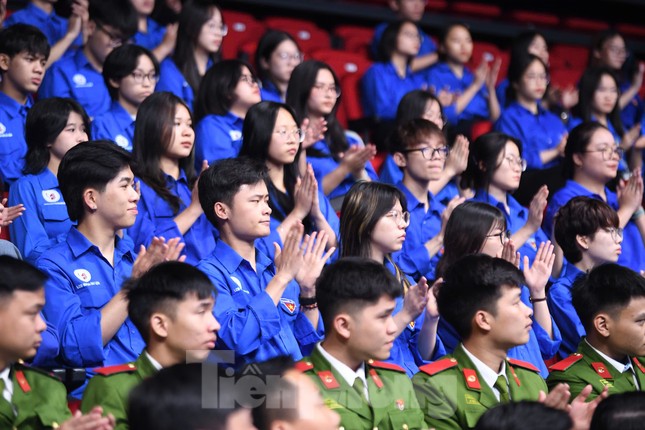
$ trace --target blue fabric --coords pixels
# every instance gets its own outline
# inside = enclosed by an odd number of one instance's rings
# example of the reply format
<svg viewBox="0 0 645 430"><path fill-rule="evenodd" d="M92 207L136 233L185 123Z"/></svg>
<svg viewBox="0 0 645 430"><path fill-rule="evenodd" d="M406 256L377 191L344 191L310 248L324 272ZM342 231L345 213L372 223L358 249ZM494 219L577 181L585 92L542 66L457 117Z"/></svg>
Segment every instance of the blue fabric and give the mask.
<svg viewBox="0 0 645 430"><path fill-rule="evenodd" d="M140 30L134 35L134 39L133 43L151 50L155 49L159 45L160 45L166 32L166 28L158 23L154 20L149 17L146 19L147 23L147 32L143 34Z"/></svg>
<svg viewBox="0 0 645 430"><path fill-rule="evenodd" d="M36 354L31 363L34 366L44 368L51 368L58 367L59 363L54 359L58 356L60 343L58 333L55 327L45 319L41 311L41 317L46 323L47 328L41 335L42 337L41 344L38 349Z"/></svg>
<svg viewBox="0 0 645 430"><path fill-rule="evenodd" d="M262 81L261 96L262 101L272 101L280 103L284 103L285 102L282 98L280 93L274 84L269 80Z"/></svg>
<svg viewBox="0 0 645 430"><path fill-rule="evenodd" d="M334 159L328 146L325 140L318 140L311 148L325 155L322 157L318 157L308 154L307 158L307 162L311 164L320 188L322 188L322 184L323 178L336 169L341 164ZM356 181L352 174L348 174L338 186L327 195L331 199L344 196ZM367 161L365 168L371 180L378 181L378 176L371 163ZM346 134L349 147L362 144L350 135L350 134Z"/></svg>
<svg viewBox="0 0 645 430"><path fill-rule="evenodd" d="M23 175L24 163L24 159L27 149L24 133L25 131L25 123L28 110L33 104L31 97L28 97L24 106L20 104L10 97L0 91L0 179L6 183L11 184Z"/></svg>
<svg viewBox="0 0 645 430"><path fill-rule="evenodd" d="M417 281L422 275L429 279L435 279L434 269L440 258L440 252L431 258L424 244L437 235L441 229L441 214L446 208L428 191L429 207L427 211L424 206L407 188L403 183L399 182L396 186L404 193L407 201L407 210L410 214L410 223L406 230L406 237L401 250L393 254L393 259L399 266L401 270Z"/></svg>
<svg viewBox="0 0 645 430"><path fill-rule="evenodd" d="M101 72L97 71L89 62L82 50L78 50L73 55L63 58L52 65L46 73L38 94L39 98L60 97L73 98L81 104L91 118L96 117L110 108L111 100Z"/></svg>
<svg viewBox="0 0 645 430"><path fill-rule="evenodd" d="M26 209L22 216L15 219L9 227L12 240L17 246L25 260L34 264L40 255L53 246L65 240L68 232L74 223L70 221L65 201L62 196L56 176L47 167L37 174L24 176L13 184L10 189L8 205L13 206L22 203Z"/></svg>
<svg viewBox="0 0 645 430"><path fill-rule="evenodd" d="M572 304L571 288L573 283L577 277L584 273L572 264L567 264L561 277L554 282L548 291L548 303L551 314L555 322L562 334L562 341L559 352L561 357L567 357L577 351L578 345L582 337L587 334Z"/></svg>
<svg viewBox="0 0 645 430"><path fill-rule="evenodd" d="M194 265L211 254L215 247L215 238L218 234L217 230L210 223L203 213L191 227L182 235L174 219L178 214L186 209L191 203L192 190L189 185L183 169L177 181L169 175L165 175L167 187L173 195L178 196L180 200L180 207L178 212L174 213L171 206L147 184L143 181L140 181L141 196L138 203L138 213L135 223L128 230L128 234L132 239L137 250L141 244L147 247L155 236L167 239L179 237L185 245L183 252L186 257L186 263Z"/></svg>
<svg viewBox="0 0 645 430"><path fill-rule="evenodd" d="M525 225L528 220L529 214L529 210L521 205L509 194L507 194L507 204L511 213L507 213L503 203L498 201L492 196L482 189L477 189L475 195L471 200L487 203L501 210L505 217L507 225L507 229L513 234ZM521 253L522 257L527 256L532 264L536 256L540 243L550 240L548 236L540 227L517 251Z"/></svg>
<svg viewBox="0 0 645 430"><path fill-rule="evenodd" d="M217 349L234 350L236 354L236 364L239 366L245 363L265 361L278 356L287 355L296 360L302 359L304 350L308 350L324 336L321 320L316 331L300 309L298 298L301 290L295 280L288 284L277 307L265 290L275 274L275 267L271 260L256 248L256 270L226 243L218 239L213 253L196 266L210 277L218 292L214 313L221 326L218 334Z"/></svg>
<svg viewBox="0 0 645 430"><path fill-rule="evenodd" d="M242 129L244 120L230 112L225 115L217 115L211 114L206 116L199 121L195 128L195 159L196 169L200 170L203 160L207 160L210 163L221 159L237 157L242 143Z"/></svg>
<svg viewBox="0 0 645 430"><path fill-rule="evenodd" d="M94 118L91 125L92 129L92 139L105 139L113 141L118 145L131 153L133 146L135 122L127 111L122 106L118 101L112 101L108 111Z"/></svg>
<svg viewBox="0 0 645 430"><path fill-rule="evenodd" d="M501 109L502 107L502 112L503 112L506 106L506 93L508 88L510 84L508 78L505 78L501 81L500 81L496 88L496 93Z"/></svg>
<svg viewBox="0 0 645 430"><path fill-rule="evenodd" d="M372 117L383 120L392 120L395 118L398 105L404 95L413 90L422 88L424 84L422 76L417 73L413 73L408 67L405 78L401 78L398 74L394 66L390 61L386 63L375 63L366 72L361 81L361 100L365 117Z"/></svg>
<svg viewBox="0 0 645 430"><path fill-rule="evenodd" d="M638 272L645 269L645 246L637 226L633 221L629 221L624 228L622 247L622 252L618 259L618 263ZM552 232L554 217L558 209L565 204L572 198L578 196L586 196L602 200L602 197L594 193L572 180L568 180L563 188L554 194L551 201L548 206L543 224L544 231ZM605 187L606 203L616 211L619 209L618 199L616 194Z"/></svg>
<svg viewBox="0 0 645 430"><path fill-rule="evenodd" d="M424 74L426 83L428 87L437 94L443 90L453 93L462 93L474 82L474 75L468 68L464 67L462 78L457 77L446 63L441 62L428 69ZM461 121L466 121L478 119L489 120L490 116L488 105L488 90L484 84L461 113L456 113L455 105L444 106L444 114L448 122L454 125Z"/></svg>
<svg viewBox="0 0 645 430"><path fill-rule="evenodd" d="M538 112L536 116L517 102L513 102L505 108L495 125L495 130L502 132L519 139L522 144L522 157L527 160L528 167L532 169L548 169L560 164L560 158L558 157L544 165L539 157L542 151L556 148L567 133L567 129L558 116L545 109L537 102Z"/></svg>
<svg viewBox="0 0 645 430"><path fill-rule="evenodd" d="M621 120L625 129L628 130L636 124L640 122L644 112L645 106L638 92L621 111ZM630 88L632 82L626 81L619 85L621 93L622 94ZM641 129L641 134L645 134L645 130Z"/></svg>
<svg viewBox="0 0 645 430"><path fill-rule="evenodd" d="M156 92L166 91L171 92L181 99L193 110L195 95L193 90L175 63L169 56L160 63L160 73L159 80L155 88Z"/></svg>
<svg viewBox="0 0 645 430"><path fill-rule="evenodd" d="M417 27L418 31L421 38L421 42L419 52L416 56L420 56L430 54L437 51L436 45L433 40L418 26ZM385 22L376 26L375 28L371 45L371 49L372 55L376 57L378 53L378 46L383 34L389 23Z"/></svg>

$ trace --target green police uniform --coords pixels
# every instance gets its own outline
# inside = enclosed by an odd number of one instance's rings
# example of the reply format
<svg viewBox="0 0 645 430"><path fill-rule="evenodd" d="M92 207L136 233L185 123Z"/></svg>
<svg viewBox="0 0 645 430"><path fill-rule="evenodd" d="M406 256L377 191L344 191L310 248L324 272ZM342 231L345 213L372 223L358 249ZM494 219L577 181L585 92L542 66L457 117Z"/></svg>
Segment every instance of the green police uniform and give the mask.
<svg viewBox="0 0 645 430"><path fill-rule="evenodd" d="M428 426L443 430L473 429L482 414L500 403L493 391L483 379L460 343L453 353L433 363L420 367L420 371L411 379ZM537 368L529 363L506 358L506 374L508 381L508 389L511 401L530 400L537 401L540 391L547 392L547 387Z"/></svg>
<svg viewBox="0 0 645 430"><path fill-rule="evenodd" d="M592 399L598 396L606 385L609 394L613 394L632 391L642 391L645 386L645 357L630 357L633 371L619 372L599 354L583 339L578 346L577 352L550 367L551 372L546 382L550 388L562 382L569 384L572 400L583 390L586 385L590 384L594 388L588 398Z"/></svg>
<svg viewBox="0 0 645 430"><path fill-rule="evenodd" d="M365 363L365 374L367 381L369 397L369 402L341 376L323 356L316 346L310 357L305 358L297 364L297 368L309 375L321 390L326 405L338 413L341 418L341 428L355 430L367 429L400 430L424 429L426 426L409 378L404 369L396 365L371 360Z"/></svg>
<svg viewBox="0 0 645 430"><path fill-rule="evenodd" d="M16 363L11 367L10 374L13 385L13 392L10 404L0 395L0 429L38 430L43 429L56 429L63 422L72 417L67 404L67 394L65 386L55 377L43 371L29 367L21 363Z"/></svg>
<svg viewBox="0 0 645 430"><path fill-rule="evenodd" d="M110 413L114 415L116 422L115 430L125 430L129 429L126 412L128 396L131 390L146 378L156 373L156 369L144 351L134 363L112 366L96 369L96 375L90 380L84 393L81 405L81 412L86 413L96 406L101 406L106 414Z"/></svg>

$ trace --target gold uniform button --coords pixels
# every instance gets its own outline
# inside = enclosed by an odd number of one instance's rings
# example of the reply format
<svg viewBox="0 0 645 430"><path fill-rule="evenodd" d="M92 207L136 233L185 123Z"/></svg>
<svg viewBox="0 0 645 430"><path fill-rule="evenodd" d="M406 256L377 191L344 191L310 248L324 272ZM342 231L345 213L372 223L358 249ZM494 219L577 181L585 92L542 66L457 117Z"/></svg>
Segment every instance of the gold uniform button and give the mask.
<svg viewBox="0 0 645 430"><path fill-rule="evenodd" d="M373 427L373 429L371 430L378 430L378 427Z"/></svg>
<svg viewBox="0 0 645 430"><path fill-rule="evenodd" d="M457 361L455 358L451 358L450 361L451 362L453 363Z"/></svg>
<svg viewBox="0 0 645 430"><path fill-rule="evenodd" d="M403 424L402 426L402 430L408 430L409 428L410 427L406 424Z"/></svg>
<svg viewBox="0 0 645 430"><path fill-rule="evenodd" d="M340 430L344 430L346 429L342 426L341 426L337 429Z"/></svg>
<svg viewBox="0 0 645 430"><path fill-rule="evenodd" d="M135 365L131 363L129 363L128 366L130 368L135 368Z"/></svg>
<svg viewBox="0 0 645 430"><path fill-rule="evenodd" d="M51 428L52 427L53 429L57 429L59 428L59 424L56 422L52 422Z"/></svg>

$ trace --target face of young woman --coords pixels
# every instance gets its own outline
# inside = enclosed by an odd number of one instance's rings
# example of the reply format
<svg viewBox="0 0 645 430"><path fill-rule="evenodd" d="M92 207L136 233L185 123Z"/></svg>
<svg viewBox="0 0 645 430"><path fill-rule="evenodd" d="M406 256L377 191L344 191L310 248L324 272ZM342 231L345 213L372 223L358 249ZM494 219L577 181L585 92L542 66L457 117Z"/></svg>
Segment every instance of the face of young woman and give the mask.
<svg viewBox="0 0 645 430"><path fill-rule="evenodd" d="M519 82L513 84L517 93L517 99L528 102L536 102L542 99L545 93L548 82L548 74L543 64L536 60L531 63L524 72Z"/></svg>
<svg viewBox="0 0 645 430"><path fill-rule="evenodd" d="M261 98L260 91L258 83L247 67L243 65L241 76L234 91L234 100L233 104L237 107L247 110L252 106L260 102Z"/></svg>
<svg viewBox="0 0 645 430"><path fill-rule="evenodd" d="M324 116L331 113L337 101L337 94L335 90L336 86L334 78L332 74L329 70L323 68L318 71L315 81L310 93L307 106L309 113L315 116Z"/></svg>
<svg viewBox="0 0 645 430"><path fill-rule="evenodd" d="M156 85L157 79L155 68L151 59L146 55L139 56L135 70L130 74L121 79L118 83L119 93L119 99L123 104L132 106L136 109L147 97L153 93Z"/></svg>
<svg viewBox="0 0 645 430"><path fill-rule="evenodd" d="M269 146L268 155L269 162L276 165L286 165L294 162L299 147L298 126L291 114L286 109L279 109L272 135L271 141Z"/></svg>
<svg viewBox="0 0 645 430"><path fill-rule="evenodd" d="M61 132L49 148L51 156L59 160L61 160L68 150L80 143L88 140L88 137L82 117L77 112L70 112L65 128Z"/></svg>
<svg viewBox="0 0 645 430"><path fill-rule="evenodd" d="M614 152L611 157L608 157L602 152L617 148L613 135L606 129L600 127L592 136L588 144L583 153L574 155L574 162L576 166L576 171L593 180L597 181L598 184L605 184L616 176L620 157Z"/></svg>
<svg viewBox="0 0 645 430"><path fill-rule="evenodd" d="M187 109L183 105L178 104L175 109L175 115L173 125L173 130L172 139L167 149L165 154L167 158L178 160L188 157L193 149L195 136L190 115Z"/></svg>
<svg viewBox="0 0 645 430"><path fill-rule="evenodd" d="M511 141L507 141L506 145L499 155L497 163L498 167L496 169L490 182L490 186L506 192L511 192L517 189L519 186L522 174L521 156L517 145Z"/></svg>
<svg viewBox="0 0 645 430"><path fill-rule="evenodd" d="M448 61L464 65L470 60L473 50L473 41L470 32L464 27L459 25L453 27L447 35L442 47L448 60Z"/></svg>
<svg viewBox="0 0 645 430"><path fill-rule="evenodd" d="M627 58L628 54L624 40L621 36L617 35L612 38L608 39L603 45L600 51L596 54L602 64L614 70L620 70Z"/></svg>
<svg viewBox="0 0 645 430"><path fill-rule="evenodd" d="M594 262L594 266L611 262L616 263L621 253L621 244L623 239L614 228L606 229L600 228L592 237L588 237L587 248L584 252L590 256Z"/></svg>
<svg viewBox="0 0 645 430"><path fill-rule="evenodd" d="M151 14L154 8L155 0L130 0L131 3L136 12L141 15L146 15L146 16Z"/></svg>
<svg viewBox="0 0 645 430"><path fill-rule="evenodd" d="M504 237L502 227L503 226L495 225L484 239L480 252L486 255L493 257L500 255L503 249L504 244L503 243Z"/></svg>
<svg viewBox="0 0 645 430"><path fill-rule="evenodd" d="M436 100L430 100L426 101L425 109L423 114L421 118L425 119L435 124L438 128L443 129L444 125L443 119L441 113L441 108L439 104Z"/></svg>
<svg viewBox="0 0 645 430"><path fill-rule="evenodd" d="M538 57L545 63L543 64L549 64L549 55L547 43L543 37L537 34L533 39L531 43L528 48L529 53Z"/></svg>
<svg viewBox="0 0 645 430"><path fill-rule="evenodd" d="M397 37L397 47L396 51L400 54L412 57L418 54L420 47L421 39L417 27L411 23L406 23L401 27Z"/></svg>
<svg viewBox="0 0 645 430"><path fill-rule="evenodd" d="M403 218L403 208L398 200L390 211L380 218L375 225L371 235L371 245L372 249L377 249L380 253L387 254L398 251L401 249L406 236L405 230L408 225Z"/></svg>
<svg viewBox="0 0 645 430"><path fill-rule="evenodd" d="M281 83L288 83L288 82L295 67L301 63L302 56L296 44L288 39L280 43L272 53L269 60L268 67L270 77L275 81Z"/></svg>
<svg viewBox="0 0 645 430"><path fill-rule="evenodd" d="M609 74L603 74L597 87L594 93L592 104L592 112L605 115L611 113L618 101L618 88L615 80Z"/></svg>
<svg viewBox="0 0 645 430"><path fill-rule="evenodd" d="M202 26L200 33L197 40L197 48L211 54L218 52L221 46L224 35L222 34L223 24L222 16L220 10L214 6L211 10L211 16Z"/></svg>

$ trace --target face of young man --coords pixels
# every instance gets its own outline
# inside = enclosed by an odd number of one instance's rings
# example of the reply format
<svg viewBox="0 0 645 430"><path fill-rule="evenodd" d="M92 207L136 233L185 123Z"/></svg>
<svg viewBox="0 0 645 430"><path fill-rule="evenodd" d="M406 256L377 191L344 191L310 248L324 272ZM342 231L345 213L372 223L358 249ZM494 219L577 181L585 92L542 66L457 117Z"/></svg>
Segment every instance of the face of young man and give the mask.
<svg viewBox="0 0 645 430"><path fill-rule="evenodd" d="M529 334L532 327L532 310L521 301L521 289L517 287L506 286L502 286L502 296L497 300L496 307L496 314L494 315L487 313L489 317L490 336L500 348L507 349L520 345L525 344L529 341Z"/></svg>
<svg viewBox="0 0 645 430"><path fill-rule="evenodd" d="M607 320L607 329L609 333L607 340L613 356L620 360L627 355L632 356L645 356L645 297L638 297L631 300L628 305L619 311L608 315Z"/></svg>
<svg viewBox="0 0 645 430"><path fill-rule="evenodd" d="M226 205L222 205L230 231L238 240L253 241L258 238L270 235L270 218L271 210L269 206L269 194L265 183L261 181L251 185L242 185L237 193L236 193L230 206Z"/></svg>
<svg viewBox="0 0 645 430"><path fill-rule="evenodd" d="M17 290L10 296L0 299L0 367L4 368L20 358L29 358L34 356L42 340L41 334L46 328L46 324L41 317L40 313L45 303L44 288L34 292Z"/></svg>
<svg viewBox="0 0 645 430"><path fill-rule="evenodd" d="M47 60L43 55L33 54L26 51L23 51L11 57L4 54L0 56L0 66L4 72L2 85L3 91L11 96L26 96L37 92L44 77L45 67Z"/></svg>
<svg viewBox="0 0 645 430"><path fill-rule="evenodd" d="M136 219L138 213L137 204L140 196L135 188L134 175L130 167L128 166L120 171L113 180L107 183L104 190L100 192L94 190L94 201L90 203L90 210L95 210L105 226L116 230L129 227L133 225Z"/></svg>
<svg viewBox="0 0 645 430"><path fill-rule="evenodd" d="M392 315L395 305L395 300L387 296L383 296L374 304L370 304L354 312L351 318L349 330L350 330L350 336L347 344L354 358L358 360L365 361L370 359L385 360L389 357L392 346L396 336L395 335L397 328Z"/></svg>

